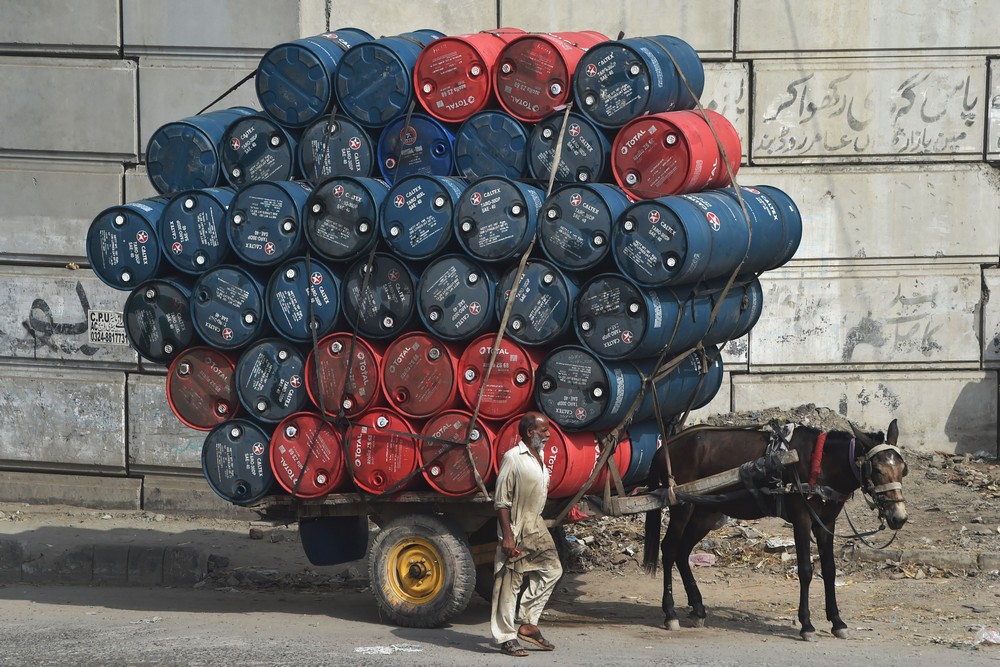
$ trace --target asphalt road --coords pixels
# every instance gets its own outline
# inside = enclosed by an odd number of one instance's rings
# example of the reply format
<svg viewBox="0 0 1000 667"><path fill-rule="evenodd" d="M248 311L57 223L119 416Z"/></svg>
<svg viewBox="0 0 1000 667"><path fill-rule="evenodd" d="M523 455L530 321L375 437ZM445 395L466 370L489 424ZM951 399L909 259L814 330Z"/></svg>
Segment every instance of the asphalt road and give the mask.
<svg viewBox="0 0 1000 667"><path fill-rule="evenodd" d="M617 599L613 591L603 599L584 597L553 604L541 626L557 647L553 653L534 652L525 659L502 656L489 642L488 603L476 597L464 615L449 627L431 630L394 627L381 621L369 591L350 590L337 593L249 592L214 590L11 585L0 586L0 665L70 665L74 667L132 665L174 666L337 665L443 665L455 667L522 664L569 665L576 667L620 665L712 667L754 665L800 667L805 664L853 667L860 665L1000 665L1000 648L960 649L932 643L918 646L892 639L891 633L864 633L849 640L837 640L824 631L816 643L802 642L794 625L717 610L724 627L666 632L657 626L660 616L654 604Z"/></svg>

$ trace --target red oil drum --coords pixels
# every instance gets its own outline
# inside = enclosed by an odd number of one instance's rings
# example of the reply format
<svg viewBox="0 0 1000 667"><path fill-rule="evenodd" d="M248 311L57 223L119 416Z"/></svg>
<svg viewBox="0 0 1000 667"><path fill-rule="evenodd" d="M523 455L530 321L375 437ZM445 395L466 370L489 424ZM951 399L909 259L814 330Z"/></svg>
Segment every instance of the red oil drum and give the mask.
<svg viewBox="0 0 1000 667"><path fill-rule="evenodd" d="M324 337L319 341L315 350L311 351L307 360L305 372L306 388L311 401L328 415L337 416L342 408L349 419L379 404L381 397L380 365L383 347L346 332L337 332Z"/></svg>
<svg viewBox="0 0 1000 667"><path fill-rule="evenodd" d="M348 479L344 464L343 443L339 430L316 413L300 412L288 416L277 425L271 439L269 456L272 471L279 484L293 496L301 498L317 498L343 487Z"/></svg>
<svg viewBox="0 0 1000 667"><path fill-rule="evenodd" d="M437 119L447 122L463 122L475 113L487 107L493 97L492 74L495 63L505 45L525 31L515 28L500 29L458 36L439 37L424 48L416 62L414 77L417 98L425 110Z"/></svg>
<svg viewBox="0 0 1000 667"><path fill-rule="evenodd" d="M428 420L421 431L421 435L435 440L424 440L420 442L419 461L423 467L422 474L432 488L443 494L451 496L467 496L479 490L473 472L473 464L485 486L493 479L493 441L496 435L478 420L473 428L469 430L472 414L461 410L446 410ZM464 444L468 438L471 460Z"/></svg>
<svg viewBox="0 0 1000 667"><path fill-rule="evenodd" d="M597 436L592 432L566 433L550 421L550 437L543 449L543 461L550 474L548 498L571 497L584 486L593 469L601 450ZM522 415L518 414L506 422L498 432L494 446L494 463L498 471L503 455L519 443L518 425ZM630 444L627 438L617 444L613 457L621 477L625 475L630 461ZM606 466L597 477L587 492L591 493L601 491L608 473Z"/></svg>
<svg viewBox="0 0 1000 667"><path fill-rule="evenodd" d="M577 64L589 48L599 43L608 41L609 37L594 31L543 33L527 34L513 39L501 52L494 71L494 89L501 106L510 114L524 122L537 122L568 102L571 95L571 80Z"/></svg>
<svg viewBox="0 0 1000 667"><path fill-rule="evenodd" d="M642 116L626 124L616 136L612 153L612 168L616 181L631 196L641 200L728 186L730 182L729 173L720 156L719 144L712 132L713 127L718 135L734 175L738 171L742 151L739 137L731 123L721 114L706 110L711 127L699 111L678 111Z"/></svg>
<svg viewBox="0 0 1000 667"><path fill-rule="evenodd" d="M397 339L386 349L381 371L383 393L391 406L407 418L424 419L444 409L453 407L457 400L456 394L457 354L443 342L426 332L412 332Z"/></svg>
<svg viewBox="0 0 1000 667"><path fill-rule="evenodd" d="M240 406L235 383L235 360L224 353L206 346L188 348L172 362L167 374L166 387L168 404L175 415L184 425L197 430L208 431L223 422L236 416Z"/></svg>
<svg viewBox="0 0 1000 667"><path fill-rule="evenodd" d="M530 408L532 402L535 371L541 358L540 354L517 343L509 337L504 337L497 355L487 383L482 392L482 398L479 408L479 417L491 420L505 420L516 414L521 414ZM459 376L458 387L462 400L470 410L474 410L479 397L480 388L496 337L496 333L489 333L479 337L469 343L459 359L458 366Z"/></svg>
<svg viewBox="0 0 1000 667"><path fill-rule="evenodd" d="M358 487L372 494L383 494L390 490L394 493L412 488L421 477L414 474L418 467L418 447L412 426L402 417L390 410L383 408L374 408L360 417L348 431L348 450L351 464L354 468L354 481Z"/></svg>

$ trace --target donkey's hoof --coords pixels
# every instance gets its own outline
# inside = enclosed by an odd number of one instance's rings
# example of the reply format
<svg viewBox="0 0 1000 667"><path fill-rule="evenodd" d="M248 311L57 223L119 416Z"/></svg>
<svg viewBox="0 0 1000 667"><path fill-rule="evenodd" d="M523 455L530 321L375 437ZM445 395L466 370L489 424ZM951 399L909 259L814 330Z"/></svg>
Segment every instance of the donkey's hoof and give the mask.
<svg viewBox="0 0 1000 667"><path fill-rule="evenodd" d="M666 619L663 624L663 629L670 631L680 631L680 624L678 619Z"/></svg>
<svg viewBox="0 0 1000 667"><path fill-rule="evenodd" d="M692 615L689 617L693 628L704 628L706 619L702 617Z"/></svg>
<svg viewBox="0 0 1000 667"><path fill-rule="evenodd" d="M842 639L849 639L850 635L847 628L836 628L832 630L832 634L837 638Z"/></svg>
<svg viewBox="0 0 1000 667"><path fill-rule="evenodd" d="M800 633L803 640L809 642L817 642L817 636L815 631L804 631Z"/></svg>

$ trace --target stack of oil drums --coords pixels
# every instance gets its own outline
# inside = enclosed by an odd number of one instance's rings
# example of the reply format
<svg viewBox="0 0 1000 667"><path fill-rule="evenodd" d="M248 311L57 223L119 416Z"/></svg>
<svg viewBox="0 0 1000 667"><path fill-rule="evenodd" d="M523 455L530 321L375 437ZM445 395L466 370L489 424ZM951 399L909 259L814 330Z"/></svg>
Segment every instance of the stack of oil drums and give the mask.
<svg viewBox="0 0 1000 667"><path fill-rule="evenodd" d="M94 218L86 248L93 271L110 286L128 292L123 309L128 339L142 358L169 367L165 384L171 410L189 427L206 431L202 467L211 488L230 503L252 504L275 492L316 499L332 492L392 493L420 489L461 497L489 488L503 454L518 442L518 421L527 410L541 410L554 425L544 452L552 498L570 497L588 483L604 434L632 416L612 457L627 487L643 483L660 439L654 401L667 418L707 404L723 382L719 345L747 334L762 312L760 274L790 260L801 238L801 219L793 201L776 187L731 187L741 159L740 137L721 114L695 109L704 84L704 67L689 44L668 35L612 41L597 32L531 33L509 28L453 37L429 29L377 39L360 29L347 29L276 45L263 56L255 78L260 110L238 106L167 123L152 135L146 151L146 170L160 196L109 208ZM603 488L605 470L587 488ZM655 386L643 382L660 368Z"/></svg>

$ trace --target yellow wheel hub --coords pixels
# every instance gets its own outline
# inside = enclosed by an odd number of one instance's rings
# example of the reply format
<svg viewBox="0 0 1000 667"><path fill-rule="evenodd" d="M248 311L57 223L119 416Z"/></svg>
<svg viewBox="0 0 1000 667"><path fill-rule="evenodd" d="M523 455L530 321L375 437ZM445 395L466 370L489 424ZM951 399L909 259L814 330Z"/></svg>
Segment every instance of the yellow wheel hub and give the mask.
<svg viewBox="0 0 1000 667"><path fill-rule="evenodd" d="M440 553L430 541L419 538L411 538L394 546L389 553L387 561L388 583L395 595L411 604L423 604L431 601L440 593L444 585L445 574Z"/></svg>

